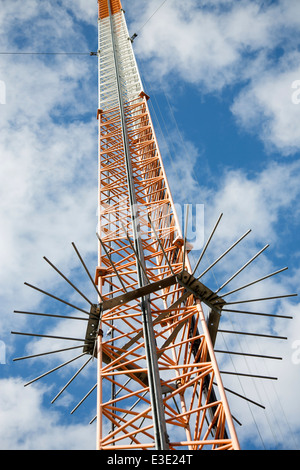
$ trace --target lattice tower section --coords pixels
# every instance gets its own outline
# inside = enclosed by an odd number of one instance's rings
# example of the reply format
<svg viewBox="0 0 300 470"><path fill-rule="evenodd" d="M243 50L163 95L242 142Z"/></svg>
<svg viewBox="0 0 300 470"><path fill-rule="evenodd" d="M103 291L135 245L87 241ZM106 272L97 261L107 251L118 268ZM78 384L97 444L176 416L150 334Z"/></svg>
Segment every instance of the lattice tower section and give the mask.
<svg viewBox="0 0 300 470"><path fill-rule="evenodd" d="M238 449L239 446L200 300L188 295L179 281L169 287L166 279L182 272L183 268L190 272L188 249L184 260L184 242L178 218L176 214L148 107L148 98L143 89L120 2L101 0L99 4L99 169L99 264L96 275L96 280L103 297L108 300L156 282L158 289L142 298L122 303L103 313L98 343L98 428L97 443L100 450L137 449Z"/></svg>

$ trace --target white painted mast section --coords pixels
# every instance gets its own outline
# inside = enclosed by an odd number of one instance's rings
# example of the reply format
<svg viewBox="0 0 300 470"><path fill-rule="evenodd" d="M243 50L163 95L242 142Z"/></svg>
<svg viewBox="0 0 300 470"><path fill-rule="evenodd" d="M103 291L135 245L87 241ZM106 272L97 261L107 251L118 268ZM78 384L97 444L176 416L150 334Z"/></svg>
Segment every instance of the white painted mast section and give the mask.
<svg viewBox="0 0 300 470"><path fill-rule="evenodd" d="M127 27L123 10L112 15L112 20L114 31L115 50L118 57L118 66L123 102L131 101L138 98L143 89L142 84ZM113 40L111 35L110 18L98 19L99 38L98 47L99 81L99 109L106 110L117 106L119 102L118 89L114 56Z"/></svg>

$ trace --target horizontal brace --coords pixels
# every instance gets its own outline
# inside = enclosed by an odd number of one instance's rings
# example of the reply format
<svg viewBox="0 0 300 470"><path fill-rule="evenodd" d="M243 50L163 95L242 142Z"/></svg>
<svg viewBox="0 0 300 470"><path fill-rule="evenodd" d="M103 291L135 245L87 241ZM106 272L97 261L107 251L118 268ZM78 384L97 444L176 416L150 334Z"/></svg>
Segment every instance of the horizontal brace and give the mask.
<svg viewBox="0 0 300 470"><path fill-rule="evenodd" d="M109 310L121 304L125 304L129 302L138 298L141 298L153 292L169 287L173 285L177 282L177 276L171 276L161 280L145 286L126 293L112 299L105 300L102 305L103 311Z"/></svg>

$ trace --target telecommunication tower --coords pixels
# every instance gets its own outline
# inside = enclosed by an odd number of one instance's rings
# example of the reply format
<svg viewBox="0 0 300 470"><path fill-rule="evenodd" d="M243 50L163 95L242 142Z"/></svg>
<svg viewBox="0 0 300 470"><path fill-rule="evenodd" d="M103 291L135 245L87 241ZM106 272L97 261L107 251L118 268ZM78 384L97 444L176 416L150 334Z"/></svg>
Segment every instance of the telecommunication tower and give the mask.
<svg viewBox="0 0 300 470"><path fill-rule="evenodd" d="M215 264L248 235L249 230L198 276L196 272L222 217L217 220L195 266L191 266L189 258L191 247L187 241L187 214L183 231L175 209L148 106L149 97L143 88L124 14L120 0L98 0L99 12L98 24L99 30L98 60L99 70L99 99L97 116L99 128L99 173L98 202L99 213L98 240L98 262L95 278L91 276L75 244L74 248L95 288L97 300L93 302L87 299L90 306L82 349L88 363L92 358L97 360L97 433L97 450L199 450L204 449L239 450L240 446L214 349L221 313L227 303L219 292L266 248L258 253L215 292L199 281ZM80 294L84 296L50 261L46 259ZM284 270L285 268L252 283L258 282ZM208 319L204 313L203 306L209 309Z"/></svg>
<svg viewBox="0 0 300 470"><path fill-rule="evenodd" d="M99 163L100 180L99 191L100 214L99 227L99 288L106 281L110 285L112 297L110 309L102 311L98 339L98 449L135 448L177 449L183 447L196 448L205 446L235 448L239 446L200 301L191 295L190 286L208 293L206 288L190 274L186 244L179 225L150 116L147 102L148 98L143 89L120 1L99 1L99 134L100 140ZM114 400L103 401L104 387L108 380L122 391ZM102 325L113 322L114 337L104 342L102 337ZM211 391L214 379L218 384L221 398L217 400ZM114 429L107 434L104 430L105 417L115 424ZM136 399L140 403L131 411ZM215 298L214 303L218 304L222 300ZM114 258L115 273L111 262Z"/></svg>

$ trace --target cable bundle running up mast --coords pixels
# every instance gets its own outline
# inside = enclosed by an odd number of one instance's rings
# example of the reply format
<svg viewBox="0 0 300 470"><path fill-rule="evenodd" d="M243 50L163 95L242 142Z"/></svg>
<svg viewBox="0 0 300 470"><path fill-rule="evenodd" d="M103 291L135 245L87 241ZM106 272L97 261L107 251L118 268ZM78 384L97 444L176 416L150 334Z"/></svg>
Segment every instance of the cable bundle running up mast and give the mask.
<svg viewBox="0 0 300 470"><path fill-rule="evenodd" d="M143 89L120 0L99 0L99 46L98 50L99 76L99 98L97 118L99 126L98 251L98 263L95 279L91 275L75 244L74 249L95 289L97 301L92 302L46 258L45 259L89 304L89 312L31 285L27 285L86 314L85 318L73 318L86 321L85 338L51 337L82 342L80 346L66 349L82 348L82 354L76 358L86 355L88 359L55 398L53 403L92 359L97 359L97 383L74 409L72 414L92 391L97 390L97 449L102 450L199 450L203 449L236 450L240 447L215 354L214 346L222 311L233 312L231 305L239 302L227 302L226 296L282 272L287 268L282 269L221 296L220 291L262 253L267 246L254 256L215 292L199 280L248 235L250 230L243 235L197 277L196 273L223 215L218 218L196 264L192 269L188 255L192 248L187 241L188 213L186 217L184 233L176 213L148 107L149 98ZM71 360L31 381L27 385L68 364ZM204 304L211 313L206 321L203 308Z"/></svg>

